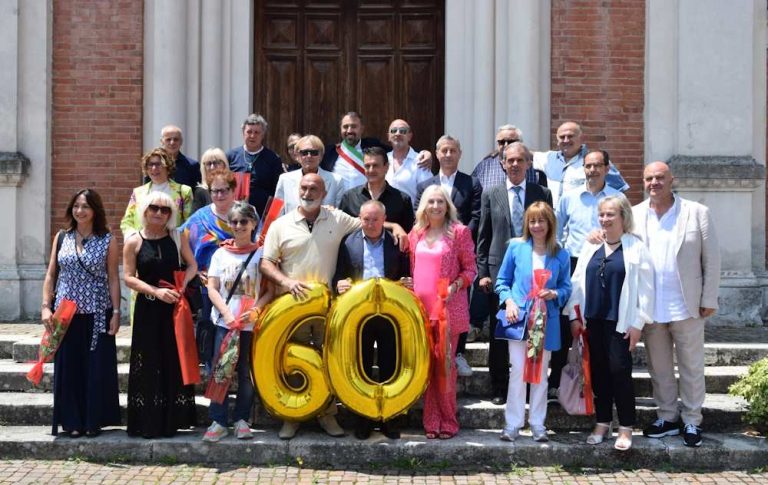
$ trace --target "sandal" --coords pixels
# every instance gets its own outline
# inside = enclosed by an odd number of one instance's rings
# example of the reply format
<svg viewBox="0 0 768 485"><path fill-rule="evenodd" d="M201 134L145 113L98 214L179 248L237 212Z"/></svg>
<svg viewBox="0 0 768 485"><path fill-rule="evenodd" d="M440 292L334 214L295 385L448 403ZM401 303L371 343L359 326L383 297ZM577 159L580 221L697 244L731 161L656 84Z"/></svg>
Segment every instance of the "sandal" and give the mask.
<svg viewBox="0 0 768 485"><path fill-rule="evenodd" d="M618 431L618 435L615 442L614 447L617 450L621 451L625 451L629 450L632 446L632 427L619 426Z"/></svg>
<svg viewBox="0 0 768 485"><path fill-rule="evenodd" d="M427 439L437 439L438 437L438 433L434 432L425 432L427 433L425 435Z"/></svg>
<svg viewBox="0 0 768 485"><path fill-rule="evenodd" d="M602 443L606 437L612 435L612 423L601 423L597 422L595 427L591 434L587 437L586 443L592 445L597 445Z"/></svg>
<svg viewBox="0 0 768 485"><path fill-rule="evenodd" d="M440 432L439 435L439 439L443 440L450 439L454 437L456 433L442 432Z"/></svg>

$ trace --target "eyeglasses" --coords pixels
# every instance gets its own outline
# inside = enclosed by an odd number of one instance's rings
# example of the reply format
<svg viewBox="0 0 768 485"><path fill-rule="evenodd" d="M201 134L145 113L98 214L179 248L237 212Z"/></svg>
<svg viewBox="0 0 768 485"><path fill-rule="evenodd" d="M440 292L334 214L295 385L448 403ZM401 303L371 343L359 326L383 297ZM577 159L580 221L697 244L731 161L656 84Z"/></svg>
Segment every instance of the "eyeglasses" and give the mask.
<svg viewBox="0 0 768 485"><path fill-rule="evenodd" d="M163 215L169 215L172 213L172 209L170 207L166 206L162 206L154 204L151 204L147 207L149 211L157 213L158 212L162 214Z"/></svg>
<svg viewBox="0 0 768 485"><path fill-rule="evenodd" d="M208 168L210 168L218 166L223 166L224 164L224 162L220 160L213 160L209 161L206 161L204 165Z"/></svg>
<svg viewBox="0 0 768 485"><path fill-rule="evenodd" d="M497 144L500 146L503 146L514 143L519 142L519 140L517 139L500 139L502 140L497 140Z"/></svg>
<svg viewBox="0 0 768 485"><path fill-rule="evenodd" d="M147 169L157 168L164 167L164 164L161 162L148 162L146 165Z"/></svg>
<svg viewBox="0 0 768 485"><path fill-rule="evenodd" d="M209 192L213 195L219 196L222 195L226 195L231 190L228 186L227 188L221 189L210 189Z"/></svg>
<svg viewBox="0 0 768 485"><path fill-rule="evenodd" d="M231 220L229 221L229 225L233 227L238 226L246 226L252 221L249 219L234 219L236 220Z"/></svg>
<svg viewBox="0 0 768 485"><path fill-rule="evenodd" d="M389 133L392 134L396 134L398 133L402 135L409 133L409 128L405 127L398 127L394 128L390 128Z"/></svg>
<svg viewBox="0 0 768 485"><path fill-rule="evenodd" d="M320 154L320 150L316 149L303 149L305 150L300 150L299 152L301 156L317 156Z"/></svg>

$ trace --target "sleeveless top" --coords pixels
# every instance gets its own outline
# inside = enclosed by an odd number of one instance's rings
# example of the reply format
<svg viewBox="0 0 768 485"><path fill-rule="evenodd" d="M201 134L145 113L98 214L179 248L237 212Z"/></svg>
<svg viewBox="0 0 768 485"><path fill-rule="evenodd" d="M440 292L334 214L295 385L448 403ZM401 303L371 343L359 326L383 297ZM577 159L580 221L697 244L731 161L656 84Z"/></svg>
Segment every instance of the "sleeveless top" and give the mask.
<svg viewBox="0 0 768 485"><path fill-rule="evenodd" d="M68 231L64 233L62 244L58 254L59 273L56 284L56 297L54 307L58 307L62 299L74 301L77 306L76 314L92 314L94 321L90 350L95 350L98 340L99 333L106 333L106 310L112 307L109 291L107 268L107 256L112 234L108 233L102 236L94 235L83 242L83 253L77 254L75 231Z"/></svg>

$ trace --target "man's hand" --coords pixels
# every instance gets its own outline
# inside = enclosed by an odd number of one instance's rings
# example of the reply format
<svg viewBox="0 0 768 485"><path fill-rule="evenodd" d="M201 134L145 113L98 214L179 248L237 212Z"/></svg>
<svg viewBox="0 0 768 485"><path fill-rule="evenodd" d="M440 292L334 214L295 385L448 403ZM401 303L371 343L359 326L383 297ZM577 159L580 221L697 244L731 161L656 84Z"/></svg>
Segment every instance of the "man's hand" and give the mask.
<svg viewBox="0 0 768 485"><path fill-rule="evenodd" d="M478 281L478 285L481 290L485 293L490 293L492 290L492 282L490 277L483 277Z"/></svg>
<svg viewBox="0 0 768 485"><path fill-rule="evenodd" d="M426 150L422 150L418 155L417 160L417 164L418 168L431 170L432 164L432 155L430 151Z"/></svg>
<svg viewBox="0 0 768 485"><path fill-rule="evenodd" d="M352 282L350 278L346 278L346 279L339 280L337 283L337 290L339 294L343 294L351 288L352 284Z"/></svg>
<svg viewBox="0 0 768 485"><path fill-rule="evenodd" d="M700 317L702 318L706 318L712 316L716 311L715 309L711 308L700 307L699 312L700 310Z"/></svg>
<svg viewBox="0 0 768 485"><path fill-rule="evenodd" d="M402 227L398 224L392 223L389 229L392 231L393 237L397 240L399 248L401 252L407 252L409 247L408 237L407 234Z"/></svg>
<svg viewBox="0 0 768 485"><path fill-rule="evenodd" d="M642 331L634 327L630 327L628 331L624 335L624 339L629 339L629 351L631 352L635 350L636 345L640 340Z"/></svg>
<svg viewBox="0 0 768 485"><path fill-rule="evenodd" d="M307 297L307 293L310 287L306 284L300 281L288 278L286 278L281 285L287 288L289 293L292 295L295 300L299 301Z"/></svg>
<svg viewBox="0 0 768 485"><path fill-rule="evenodd" d="M599 244L603 242L604 240L604 234L602 230L598 229L599 230L594 230L588 234L586 238L589 243L595 244Z"/></svg>
<svg viewBox="0 0 768 485"><path fill-rule="evenodd" d="M410 290L413 290L413 279L410 277L401 277L399 281L403 286Z"/></svg>

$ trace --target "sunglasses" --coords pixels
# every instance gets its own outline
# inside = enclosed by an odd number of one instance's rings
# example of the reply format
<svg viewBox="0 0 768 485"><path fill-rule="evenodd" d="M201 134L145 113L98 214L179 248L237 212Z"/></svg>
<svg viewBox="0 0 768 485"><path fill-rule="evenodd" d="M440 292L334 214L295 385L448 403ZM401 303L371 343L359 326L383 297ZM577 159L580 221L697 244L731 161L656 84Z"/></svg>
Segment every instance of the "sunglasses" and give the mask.
<svg viewBox="0 0 768 485"><path fill-rule="evenodd" d="M172 209L170 207L166 206L162 206L154 204L150 204L147 208L152 212L158 213L156 212L158 212L162 214L163 215L169 215L172 213Z"/></svg>
<svg viewBox="0 0 768 485"><path fill-rule="evenodd" d="M304 149L299 151L300 155L303 156L318 156L321 152L317 149Z"/></svg>
<svg viewBox="0 0 768 485"><path fill-rule="evenodd" d="M599 268L599 275L601 287L604 289L606 288L605 281L605 273L606 259L605 257L600 260Z"/></svg>
<svg viewBox="0 0 768 485"><path fill-rule="evenodd" d="M209 161L205 162L205 166L209 168L219 166L223 166L224 164L224 162L220 160L211 160L213 161Z"/></svg>
<svg viewBox="0 0 768 485"><path fill-rule="evenodd" d="M229 225L233 227L238 226L246 226L252 221L249 219L234 219L236 220L231 220L229 221Z"/></svg>
<svg viewBox="0 0 768 485"><path fill-rule="evenodd" d="M391 128L389 131L390 134L395 134L400 133L398 134L404 135L408 133L409 132L409 128L403 127L399 127L395 128Z"/></svg>
<svg viewBox="0 0 768 485"><path fill-rule="evenodd" d="M502 140L497 140L497 144L500 146L503 146L517 142L519 142L519 140L517 139L500 139Z"/></svg>
<svg viewBox="0 0 768 485"><path fill-rule="evenodd" d="M227 188L221 189L210 189L209 192L213 195L224 195L228 193L231 190L228 186Z"/></svg>

